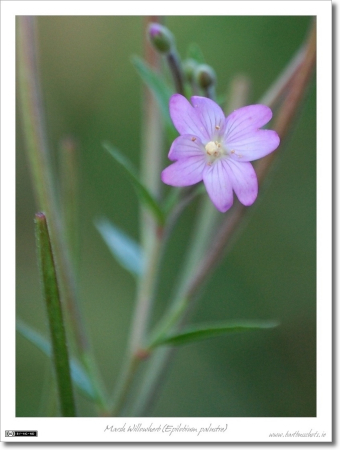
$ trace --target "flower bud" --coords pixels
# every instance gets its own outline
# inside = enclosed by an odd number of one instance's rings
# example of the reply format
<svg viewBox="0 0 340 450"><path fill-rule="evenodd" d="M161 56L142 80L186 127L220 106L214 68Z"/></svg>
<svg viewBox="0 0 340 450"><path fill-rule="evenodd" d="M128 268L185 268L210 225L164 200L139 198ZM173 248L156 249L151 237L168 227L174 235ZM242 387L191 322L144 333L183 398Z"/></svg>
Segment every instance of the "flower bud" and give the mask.
<svg viewBox="0 0 340 450"><path fill-rule="evenodd" d="M216 76L215 72L212 67L209 66L204 64L200 64L202 65L197 66L195 73L196 83L197 81L198 86L204 89L210 88L216 84Z"/></svg>
<svg viewBox="0 0 340 450"><path fill-rule="evenodd" d="M148 30L149 37L151 42L155 48L157 50L161 53L169 53L172 49L174 45L174 38L171 32L164 26L157 23L150 23Z"/></svg>
<svg viewBox="0 0 340 450"><path fill-rule="evenodd" d="M191 59L188 59L184 61L183 65L183 69L186 79L190 82L193 80L196 67L197 67L197 63L195 60Z"/></svg>

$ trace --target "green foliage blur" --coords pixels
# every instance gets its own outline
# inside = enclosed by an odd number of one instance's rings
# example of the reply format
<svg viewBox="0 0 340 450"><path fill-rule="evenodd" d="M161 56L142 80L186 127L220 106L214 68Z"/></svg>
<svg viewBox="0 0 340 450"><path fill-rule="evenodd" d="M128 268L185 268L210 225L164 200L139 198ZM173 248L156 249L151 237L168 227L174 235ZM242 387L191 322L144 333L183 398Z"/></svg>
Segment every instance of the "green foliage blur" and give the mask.
<svg viewBox="0 0 340 450"><path fill-rule="evenodd" d="M191 322L237 319L279 320L281 325L275 329L224 336L179 348L153 411L152 416L299 417L316 415L316 107L315 80L312 80L308 93L287 141L279 150L281 154L266 184L266 191L252 207L246 226L242 226L230 251L206 286ZM138 240L138 202L130 182L101 145L105 139L116 146L139 168L142 103L142 84L131 62L131 55L142 56L146 20L142 17L84 16L47 16L38 18L40 64L48 137L57 171L58 167L58 151L61 139L71 135L78 143L80 185L79 225L80 253L78 272L82 312L104 382L111 391L117 378L127 339L134 302L135 280L114 261L94 225L94 219L105 216ZM256 102L280 73L302 42L312 18L295 16L185 17L172 16L164 21L175 36L180 55L184 58L189 44L195 42L201 47L207 63L215 69L218 78L217 93L224 96L234 75L245 74L252 79L250 104ZM17 210L16 223L17 251L16 292L18 317L48 336L47 321L37 269L33 221L36 210L22 136L20 114L18 114L17 128L16 191ZM16 416L46 416L55 414L56 408L53 392L50 387L52 377L50 363L42 353L18 334L17 339L17 379ZM182 216L167 247L153 320L164 310L190 237L191 224L199 203L193 202ZM81 415L90 417L94 413L88 401L76 397ZM169 163L167 159L168 148L164 147L164 167Z"/></svg>

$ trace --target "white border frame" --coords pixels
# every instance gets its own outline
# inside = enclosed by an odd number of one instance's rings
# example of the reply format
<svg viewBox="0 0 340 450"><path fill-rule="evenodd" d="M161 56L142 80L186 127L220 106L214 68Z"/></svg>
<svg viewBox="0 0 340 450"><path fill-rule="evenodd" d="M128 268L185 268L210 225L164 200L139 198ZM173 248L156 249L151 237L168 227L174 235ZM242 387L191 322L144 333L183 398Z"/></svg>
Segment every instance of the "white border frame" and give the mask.
<svg viewBox="0 0 340 450"><path fill-rule="evenodd" d="M175 2L169 1L158 2L150 1L83 1L79 10L80 2L36 1L7 1L1 3L1 62L2 72L1 95L1 204L2 230L1 263L2 271L1 298L1 368L1 441L10 442L188 442L330 442L332 438L332 194L332 99L331 95L332 77L331 67L332 53L332 4L328 1L241 1L195 2L194 15L243 15L246 10L248 15L313 15L317 17L317 135L318 155L323 155L317 158L317 313L317 418L147 418L15 418L15 350L15 185L15 15L80 15L114 15L149 15L174 15L180 5L179 15L192 15L194 2L188 1ZM203 433L198 436L193 433L175 432L171 435L163 431L146 433L140 432L122 433L104 432L106 426L118 426L141 423L144 428L152 423L154 427L168 425L176 426L180 424L198 428L210 426L229 426L225 433ZM288 430L293 431L326 433L324 437L291 438L270 438L269 433L284 433ZM38 438L5 438L5 430L38 430Z"/></svg>

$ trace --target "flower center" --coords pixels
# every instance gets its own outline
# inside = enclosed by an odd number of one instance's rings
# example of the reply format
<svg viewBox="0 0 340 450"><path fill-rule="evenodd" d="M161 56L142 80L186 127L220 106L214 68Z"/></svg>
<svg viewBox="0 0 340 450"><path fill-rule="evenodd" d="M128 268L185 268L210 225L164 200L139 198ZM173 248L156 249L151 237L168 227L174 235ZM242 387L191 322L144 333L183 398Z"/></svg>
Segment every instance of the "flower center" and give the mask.
<svg viewBox="0 0 340 450"><path fill-rule="evenodd" d="M206 153L209 157L209 160L208 165L211 165L214 161L225 153L223 148L219 142L217 141L209 141L205 146Z"/></svg>

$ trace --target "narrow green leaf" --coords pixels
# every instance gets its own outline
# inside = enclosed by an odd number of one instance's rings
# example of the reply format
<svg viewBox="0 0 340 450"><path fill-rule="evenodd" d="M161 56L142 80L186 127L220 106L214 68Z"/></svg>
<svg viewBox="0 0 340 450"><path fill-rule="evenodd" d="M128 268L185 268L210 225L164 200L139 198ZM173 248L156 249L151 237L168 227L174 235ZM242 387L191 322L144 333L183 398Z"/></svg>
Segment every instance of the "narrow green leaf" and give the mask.
<svg viewBox="0 0 340 450"><path fill-rule="evenodd" d="M225 334L245 331L249 331L272 328L278 326L278 322L268 321L244 321L242 322L227 322L194 326L188 327L180 333L167 335L160 338L152 344L152 348L162 345L182 345L218 336Z"/></svg>
<svg viewBox="0 0 340 450"><path fill-rule="evenodd" d="M86 373L77 360L71 357L70 362L71 376L73 381L79 392L89 399L94 401L96 398L95 391L90 378L88 377ZM17 320L16 327L17 331L25 338L33 344L49 358L52 356L52 351L50 342L40 333L35 330L20 320Z"/></svg>
<svg viewBox="0 0 340 450"><path fill-rule="evenodd" d="M142 250L139 244L131 238L120 229L105 218L102 218L95 220L95 225L112 254L120 265L131 273L136 276L141 276L143 272L143 266L144 260Z"/></svg>
<svg viewBox="0 0 340 450"><path fill-rule="evenodd" d="M62 310L59 295L59 291L57 277L46 217L44 213L39 213L35 215L35 224L37 251L39 266L42 282L44 299L47 311L52 347L53 363L56 376L58 394L61 411L62 416L69 417L76 416L69 360L67 345L67 341L64 324Z"/></svg>
<svg viewBox="0 0 340 450"><path fill-rule="evenodd" d="M103 142L103 146L117 162L124 168L126 173L129 177L133 184L137 194L140 200L143 204L151 212L158 224L158 225L163 226L165 221L165 215L157 201L145 186L140 181L135 169L130 162L118 149L107 142Z"/></svg>
<svg viewBox="0 0 340 450"><path fill-rule="evenodd" d="M132 62L138 73L142 79L149 88L154 96L157 102L166 125L173 127L170 116L169 111L169 99L173 93L169 86L166 83L164 79L147 64L143 60L137 56L132 56Z"/></svg>
<svg viewBox="0 0 340 450"><path fill-rule="evenodd" d="M205 60L202 52L199 46L195 43L191 43L188 48L187 54L188 58L190 58L197 62L199 64L204 64L205 62Z"/></svg>

